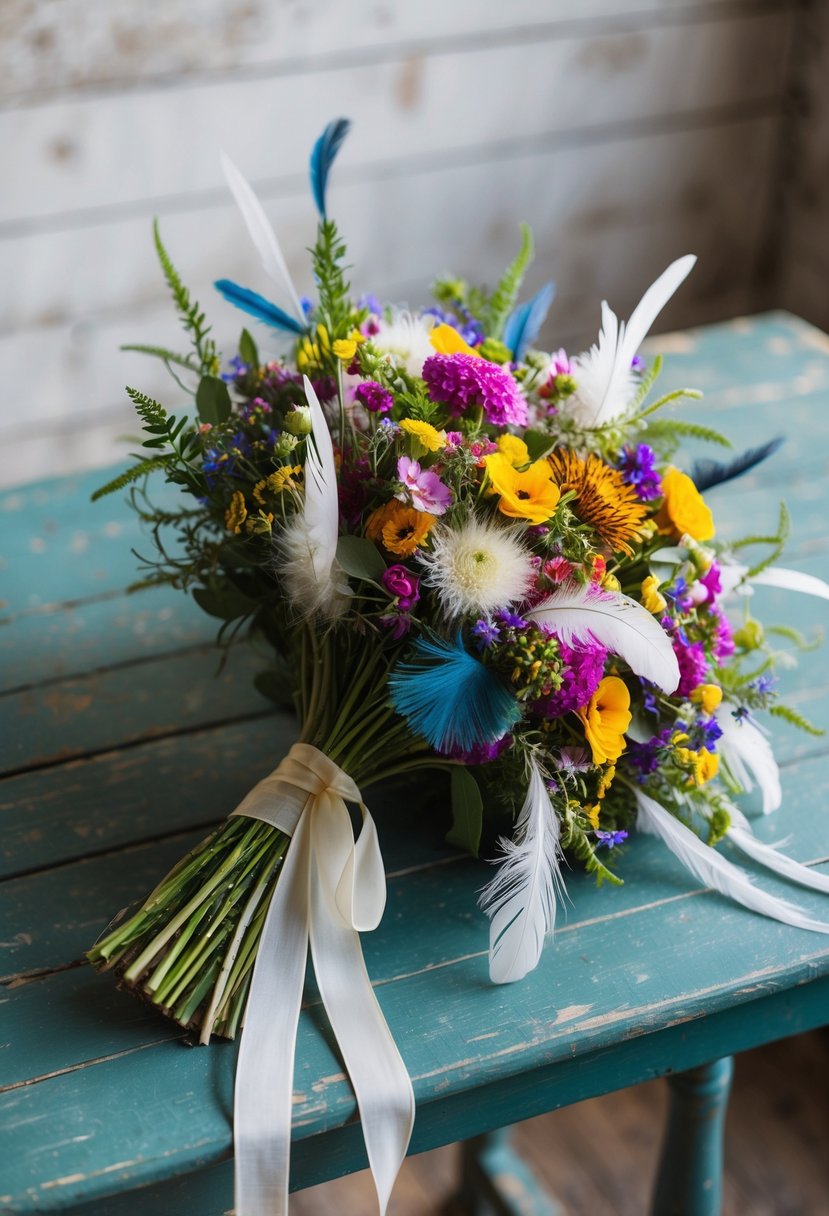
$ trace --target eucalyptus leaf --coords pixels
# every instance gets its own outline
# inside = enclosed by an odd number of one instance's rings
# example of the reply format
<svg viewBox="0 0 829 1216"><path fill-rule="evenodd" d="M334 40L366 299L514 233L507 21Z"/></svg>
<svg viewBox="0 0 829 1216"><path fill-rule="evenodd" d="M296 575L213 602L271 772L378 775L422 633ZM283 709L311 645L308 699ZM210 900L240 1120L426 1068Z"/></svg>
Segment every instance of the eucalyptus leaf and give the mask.
<svg viewBox="0 0 829 1216"><path fill-rule="evenodd" d="M378 581L386 569L385 561L374 543L365 537L346 535L339 537L336 552L337 560L347 575L367 581Z"/></svg>
<svg viewBox="0 0 829 1216"><path fill-rule="evenodd" d="M479 851L482 827L483 805L479 785L468 769L462 766L453 766L451 773L451 796L453 823L446 837L447 843L454 845L477 857Z"/></svg>
<svg viewBox="0 0 829 1216"><path fill-rule="evenodd" d="M215 376L205 375L200 380L196 394L196 404L199 416L202 421L214 425L220 424L227 420L231 411L231 399L227 386L224 381Z"/></svg>
<svg viewBox="0 0 829 1216"><path fill-rule="evenodd" d="M256 609L258 601L251 599L230 583L208 588L199 586L193 590L193 597L200 608L209 615L228 621L247 615Z"/></svg>

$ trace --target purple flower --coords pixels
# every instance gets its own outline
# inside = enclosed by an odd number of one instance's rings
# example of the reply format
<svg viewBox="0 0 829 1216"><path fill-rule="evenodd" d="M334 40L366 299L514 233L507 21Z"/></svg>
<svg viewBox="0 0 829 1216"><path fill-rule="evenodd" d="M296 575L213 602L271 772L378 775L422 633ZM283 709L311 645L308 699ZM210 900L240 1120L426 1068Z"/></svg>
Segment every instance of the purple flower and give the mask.
<svg viewBox="0 0 829 1216"><path fill-rule="evenodd" d="M504 627L522 630L528 628L528 623L526 619L508 610L504 610L497 613L497 619Z"/></svg>
<svg viewBox="0 0 829 1216"><path fill-rule="evenodd" d="M354 391L354 397L369 413L378 414L386 414L392 410L394 402L392 394L377 382L368 380L361 383Z"/></svg>
<svg viewBox="0 0 829 1216"><path fill-rule="evenodd" d="M463 442L463 433L456 431L448 431L446 434L446 447L450 449L456 449L461 447Z"/></svg>
<svg viewBox="0 0 829 1216"><path fill-rule="evenodd" d="M716 562L713 562L706 573L698 580L701 585L705 587L707 594L707 600L713 602L722 591L720 569Z"/></svg>
<svg viewBox="0 0 829 1216"><path fill-rule="evenodd" d="M641 501L651 501L660 496L662 490L659 475L654 466L654 452L648 444L640 444L635 448L625 445L620 456L617 467L622 474L625 482L633 487Z"/></svg>
<svg viewBox="0 0 829 1216"><path fill-rule="evenodd" d="M472 633L478 640L482 648L490 646L500 640L500 632L497 626L493 622L483 619L478 619L472 629Z"/></svg>
<svg viewBox="0 0 829 1216"><path fill-rule="evenodd" d="M380 623L389 630L389 634L393 640L397 641L403 638L411 629L412 621L410 617L404 614L390 613L379 617Z"/></svg>
<svg viewBox="0 0 829 1216"><path fill-rule="evenodd" d="M572 647L558 640L559 654L563 667L560 673L561 685L548 696L534 703L533 710L545 718L558 718L587 704L601 682L608 651L597 643L583 643L576 647Z"/></svg>
<svg viewBox="0 0 829 1216"><path fill-rule="evenodd" d="M249 365L244 362L238 354L228 361L230 370L228 373L221 373L221 379L226 382L231 382L248 374L250 370Z"/></svg>
<svg viewBox="0 0 829 1216"><path fill-rule="evenodd" d="M358 304L359 309L366 309L369 313L377 315L381 314L382 310L382 306L378 298L374 295L370 293L364 293L359 297Z"/></svg>
<svg viewBox="0 0 829 1216"><path fill-rule="evenodd" d="M482 407L488 422L496 426L514 425L523 427L527 425L527 405L513 377L503 368L480 357L458 353L450 355L436 354L427 358L423 366L422 375L433 401L446 403L453 415L457 417Z"/></svg>
<svg viewBox="0 0 829 1216"><path fill-rule="evenodd" d="M694 723L691 732L693 750L698 750L703 747L710 751L715 751L717 741L721 738L723 731L715 717L707 719L701 718Z"/></svg>
<svg viewBox="0 0 829 1216"><path fill-rule="evenodd" d="M404 489L397 493L395 497L403 501L410 499L416 510L434 515L443 515L451 504L451 491L441 480L437 474L429 470L422 470L419 462L404 455L398 458L397 468L398 478L403 483Z"/></svg>
<svg viewBox="0 0 829 1216"><path fill-rule="evenodd" d="M734 654L735 646L733 639L733 633L728 619L718 605L712 605L711 614L717 618L716 633L713 646L714 657L718 662Z"/></svg>
<svg viewBox="0 0 829 1216"><path fill-rule="evenodd" d="M646 363L644 359L637 354L633 358L631 361L631 370L637 373L642 373L646 368Z"/></svg>
<svg viewBox="0 0 829 1216"><path fill-rule="evenodd" d="M675 727L667 727L661 732L653 736L645 742L637 742L633 740L629 740L625 755L627 760L638 772L642 778L657 771L660 765L660 751L670 744L670 740Z"/></svg>
<svg viewBox="0 0 829 1216"><path fill-rule="evenodd" d="M608 848L612 848L624 842L628 837L628 832L623 829L619 830L611 831L596 830L595 834L597 842L597 847L603 846Z"/></svg>
<svg viewBox="0 0 829 1216"><path fill-rule="evenodd" d="M401 610L407 613L417 603L420 597L419 590L419 577L411 572L403 564L396 564L387 568L381 576L381 583L391 596L396 599Z"/></svg>
<svg viewBox="0 0 829 1216"><path fill-rule="evenodd" d="M560 750L557 759L558 769L567 776L572 776L590 771L592 764L590 754L585 748L573 747L565 747Z"/></svg>
<svg viewBox="0 0 829 1216"><path fill-rule="evenodd" d="M677 636L672 639L674 651L679 665L680 679L675 695L680 697L687 698L693 690L705 681L707 667L707 663L702 643L698 642L686 644Z"/></svg>
<svg viewBox="0 0 829 1216"><path fill-rule="evenodd" d="M453 750L444 754L449 755L453 759L460 760L469 765L480 765L492 762L511 746L513 742L513 736L508 733L498 740L488 743L476 745L468 751Z"/></svg>
<svg viewBox="0 0 829 1216"><path fill-rule="evenodd" d="M763 696L767 695L773 691L777 682L777 677L770 675L762 675L750 682L749 687L759 694Z"/></svg>

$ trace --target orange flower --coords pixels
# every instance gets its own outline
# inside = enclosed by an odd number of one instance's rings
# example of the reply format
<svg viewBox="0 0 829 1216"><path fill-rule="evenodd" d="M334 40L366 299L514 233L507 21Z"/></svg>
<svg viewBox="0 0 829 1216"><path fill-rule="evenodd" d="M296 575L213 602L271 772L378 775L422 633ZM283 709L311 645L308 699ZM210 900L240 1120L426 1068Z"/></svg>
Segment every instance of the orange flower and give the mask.
<svg viewBox="0 0 829 1216"><path fill-rule="evenodd" d="M396 500L390 502L375 510L369 518L366 527L366 536L375 543L380 541L387 551L401 557L409 557L424 542L437 521L437 517L427 512L421 512Z"/></svg>
<svg viewBox="0 0 829 1216"><path fill-rule="evenodd" d="M686 534L696 541L704 541L715 537L715 528L712 514L690 477L672 466L662 478L663 502L655 520L660 531L679 543Z"/></svg>
<svg viewBox="0 0 829 1216"><path fill-rule="evenodd" d="M576 712L583 723L586 738L591 747L593 760L596 765L617 760L626 746L624 735L630 724L632 716L629 710L630 696L627 687L619 677L609 676L603 679L587 705Z"/></svg>
<svg viewBox="0 0 829 1216"><path fill-rule="evenodd" d="M525 471L518 471L504 454L498 452L486 457L484 462L491 486L491 491L500 495L498 505L501 512L511 518L526 520L533 524L542 524L551 518L559 502L560 491L553 481L547 461L543 459L533 462Z"/></svg>

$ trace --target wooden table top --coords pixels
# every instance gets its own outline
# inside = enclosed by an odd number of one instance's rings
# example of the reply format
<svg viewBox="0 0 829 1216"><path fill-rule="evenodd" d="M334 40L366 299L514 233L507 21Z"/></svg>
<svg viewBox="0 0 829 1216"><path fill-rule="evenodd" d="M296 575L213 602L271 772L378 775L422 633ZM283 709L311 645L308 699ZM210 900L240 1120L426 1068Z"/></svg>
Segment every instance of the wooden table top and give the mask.
<svg viewBox="0 0 829 1216"><path fill-rule="evenodd" d="M105 1196L208 1166L227 1182L236 1046L187 1049L180 1032L83 963L83 953L117 910L144 895L170 864L225 815L286 750L295 728L252 688L258 657L240 646L231 668L218 672L213 623L181 594L164 590L126 595L136 564L130 548L150 549L132 513L116 498L91 506L88 494L107 477L100 472L22 487L0 495L0 935L3 981L0 1011L0 1211L46 1211L80 1204L88 1212L138 1212L141 1208ZM494 988L487 978L487 923L475 903L489 870L444 845L448 797L438 781L423 788L413 780L372 798L389 877L389 903L381 928L362 937L369 973L413 1080L419 1109L412 1151L468 1136L595 1094L829 1021L829 938L769 922L700 889L653 838L635 838L618 864L625 886L601 890L580 873L566 877L571 904L537 970L520 984ZM785 565L829 577L829 339L796 318L777 312L654 340L668 356L661 384L701 387L706 401L681 406L682 416L725 430L738 450L784 433L788 442L767 466L709 495L721 537L774 529L781 497L793 516ZM293 1186L308 1185L364 1164L352 1096L310 980L296 1050ZM829 743L777 722L773 742L783 770L784 808L756 826L763 840L790 836L787 852L824 869L829 861ZM819 723L829 727L829 646L782 674L783 697ZM828 620L825 600L758 588L756 614L810 632ZM829 920L829 899L762 876L761 883Z"/></svg>

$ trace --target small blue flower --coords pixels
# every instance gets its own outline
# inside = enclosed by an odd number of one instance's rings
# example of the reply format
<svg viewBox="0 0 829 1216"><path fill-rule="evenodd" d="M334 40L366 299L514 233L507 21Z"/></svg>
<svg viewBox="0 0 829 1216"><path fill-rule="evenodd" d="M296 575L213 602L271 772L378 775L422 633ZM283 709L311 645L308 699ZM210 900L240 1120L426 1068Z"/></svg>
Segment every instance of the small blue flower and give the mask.
<svg viewBox="0 0 829 1216"><path fill-rule="evenodd" d="M623 830L609 831L596 830L595 834L597 841L597 847L603 847L612 848L624 842L628 837L628 831Z"/></svg>
<svg viewBox="0 0 829 1216"><path fill-rule="evenodd" d="M761 695L767 695L773 691L777 683L777 678L772 675L761 675L749 684L749 688Z"/></svg>
<svg viewBox="0 0 829 1216"><path fill-rule="evenodd" d="M496 614L499 620L505 627L521 630L528 628L528 623L524 618L514 613L507 611L502 611Z"/></svg>
<svg viewBox="0 0 829 1216"><path fill-rule="evenodd" d="M477 638L482 649L491 646L496 642L500 640L500 632L497 626L493 622L483 619L478 619L472 629L472 634Z"/></svg>

